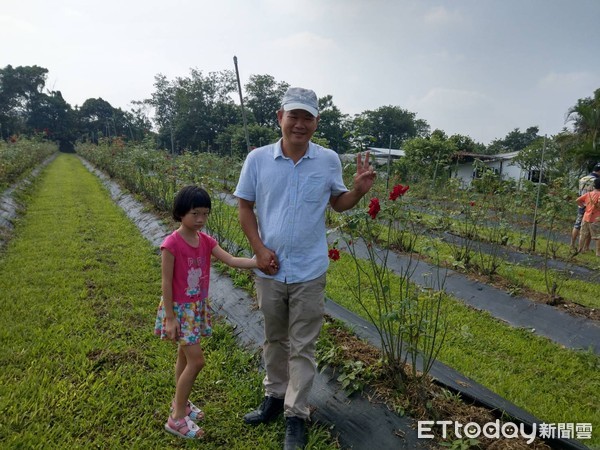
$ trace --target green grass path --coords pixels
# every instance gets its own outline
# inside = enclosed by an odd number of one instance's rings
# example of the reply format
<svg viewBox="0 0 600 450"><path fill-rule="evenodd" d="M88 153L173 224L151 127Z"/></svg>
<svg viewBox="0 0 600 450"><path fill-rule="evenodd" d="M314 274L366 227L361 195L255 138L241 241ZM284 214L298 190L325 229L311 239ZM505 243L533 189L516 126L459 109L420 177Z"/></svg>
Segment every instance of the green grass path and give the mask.
<svg viewBox="0 0 600 450"><path fill-rule="evenodd" d="M26 194L27 211L16 224L14 237L0 256L0 289L2 301L0 312L0 448L197 448L199 444L172 437L163 430L173 389L172 373L176 348L152 336L153 320L160 291L160 260L155 251L109 197L97 178L90 174L74 155L61 154L43 172ZM283 438L283 421L268 427L246 428L240 418L261 396L261 375L257 370L257 357L238 350L229 328L219 324L212 338L204 342L208 365L200 375L193 392L193 399L203 406L207 414L205 448L279 449ZM313 426L309 441L318 449L334 448L323 431Z"/></svg>

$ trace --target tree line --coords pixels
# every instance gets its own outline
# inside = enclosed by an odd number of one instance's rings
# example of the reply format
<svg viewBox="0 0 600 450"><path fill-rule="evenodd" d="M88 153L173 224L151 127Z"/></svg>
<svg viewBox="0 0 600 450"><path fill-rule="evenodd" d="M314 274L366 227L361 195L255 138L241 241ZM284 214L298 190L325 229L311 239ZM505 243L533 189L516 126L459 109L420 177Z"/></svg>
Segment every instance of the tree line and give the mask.
<svg viewBox="0 0 600 450"><path fill-rule="evenodd" d="M77 141L97 142L102 138L115 138L135 142L151 139L160 147L173 153L192 152L211 152L223 155L242 156L250 149L278 139L279 130L275 114L282 96L289 84L270 75L251 75L244 87L245 112L236 101L237 85L234 72L229 70L205 73L197 69L191 69L189 75L170 79L161 74L155 75L154 90L148 99L134 100L129 111L114 107L101 98L89 98L80 106L73 107L64 100L60 91L48 90L45 85L48 70L38 66L8 66L0 69L0 137L6 140L22 135L40 135L44 138L58 142L62 150L71 151ZM319 98L320 124L314 139L341 154L370 147L402 148L406 155L400 168L409 171L416 168L425 172L444 169L459 153L494 154L518 151L520 165L532 169L560 172L567 168L584 172L600 158L600 88L590 98L578 99L566 113L567 121L572 124L572 130L565 129L545 140L537 126L531 126L522 131L517 128L486 146L465 135L447 136L443 130L431 130L426 120L417 118L417 114L397 106L387 105L349 117L336 106L330 94ZM245 129L243 112L248 123Z"/></svg>

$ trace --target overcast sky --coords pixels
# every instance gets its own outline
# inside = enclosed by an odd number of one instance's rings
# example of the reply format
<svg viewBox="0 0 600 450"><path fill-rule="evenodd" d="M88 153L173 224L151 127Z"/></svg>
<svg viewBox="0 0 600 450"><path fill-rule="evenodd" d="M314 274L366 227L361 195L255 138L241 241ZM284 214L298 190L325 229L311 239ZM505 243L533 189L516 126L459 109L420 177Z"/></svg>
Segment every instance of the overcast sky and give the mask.
<svg viewBox="0 0 600 450"><path fill-rule="evenodd" d="M591 97L600 86L600 0L301 0L0 0L0 67L36 65L48 68L47 88L61 91L66 101L75 107L89 98L102 98L115 107L130 110L132 101L151 97L155 75L162 73L169 79L190 74L190 67L206 72L234 69L233 56L237 56L242 86L251 74L270 74L278 81L314 89L319 97L330 94L342 113L352 115L386 105L401 106L449 135L460 133L486 145L516 128L540 127L540 134L556 135L565 125L565 114L580 98Z"/></svg>

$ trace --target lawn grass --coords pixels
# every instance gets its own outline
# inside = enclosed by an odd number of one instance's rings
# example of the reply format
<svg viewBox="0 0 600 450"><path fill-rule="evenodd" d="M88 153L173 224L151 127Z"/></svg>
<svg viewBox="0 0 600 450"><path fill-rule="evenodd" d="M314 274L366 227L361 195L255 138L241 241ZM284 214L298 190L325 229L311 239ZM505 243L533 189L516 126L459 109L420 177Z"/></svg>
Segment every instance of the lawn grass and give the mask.
<svg viewBox="0 0 600 450"><path fill-rule="evenodd" d="M173 390L174 345L161 341L152 334L155 313L160 293L160 260L155 250L111 200L97 178L88 172L75 156L62 154L47 167L26 194L27 210L15 227L14 236L0 257L0 289L4 303L0 313L0 415L0 448L184 448L279 449L283 440L283 419L272 425L252 428L243 425L242 418L262 397L262 374L258 371L258 357L237 347L231 328L217 322L214 337L203 341L207 363L196 383L191 397L206 410L206 437L202 444L181 440L166 433L163 428ZM313 425L309 438L313 449L335 449L326 431Z"/></svg>
<svg viewBox="0 0 600 450"><path fill-rule="evenodd" d="M523 329L516 329L492 317L489 313L476 310L448 297L446 301L448 328L446 340L438 359L548 423L592 423L597 428L600 424L600 357L589 351L571 351ZM330 264L328 275L327 296L339 304L367 319L365 311L357 302L348 283L354 282L355 264L350 254L342 253L340 260ZM363 285L361 294L368 304L372 315L377 316L374 306L369 299L369 289ZM600 446L600 435L596 433L594 439L585 444Z"/></svg>

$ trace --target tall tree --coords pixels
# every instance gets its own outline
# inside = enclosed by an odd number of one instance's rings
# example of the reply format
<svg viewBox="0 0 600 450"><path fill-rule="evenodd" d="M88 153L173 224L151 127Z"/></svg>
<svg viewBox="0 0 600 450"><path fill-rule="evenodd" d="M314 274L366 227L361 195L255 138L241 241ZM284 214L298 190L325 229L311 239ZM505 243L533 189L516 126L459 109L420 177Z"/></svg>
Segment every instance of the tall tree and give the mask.
<svg viewBox="0 0 600 450"><path fill-rule="evenodd" d="M245 87L247 93L246 104L252 113L257 124L261 126L269 127L278 131L278 124L276 115L276 111L280 108L281 100L289 86L287 82L277 82L273 76L269 75L251 75Z"/></svg>
<svg viewBox="0 0 600 450"><path fill-rule="evenodd" d="M560 174L560 170L559 147L552 138L545 141L543 137L538 137L536 140L520 151L518 155L514 158L513 162L519 165L525 172L537 172L538 176L543 173L543 180L549 180L554 178Z"/></svg>
<svg viewBox="0 0 600 450"><path fill-rule="evenodd" d="M60 91L52 91L48 94L40 94L31 100L31 111L28 117L27 124L30 129L38 132L42 132L47 138L57 142L61 150L69 152L74 151L74 143L76 139L76 124L75 113L69 104L64 100Z"/></svg>
<svg viewBox="0 0 600 450"><path fill-rule="evenodd" d="M159 74L155 76L154 89L150 99L145 99L145 103L154 108L154 121L158 127L159 135L159 141L161 145L170 149L175 153L175 140L174 133L176 110L176 87L175 82L169 81L165 75Z"/></svg>
<svg viewBox="0 0 600 450"><path fill-rule="evenodd" d="M347 135L349 128L349 124L348 115L342 114L338 107L333 102L332 95L328 95L319 99L319 116L320 114L319 124L316 133L316 137L322 138L326 139L330 147L338 153L345 153L350 149L350 144Z"/></svg>
<svg viewBox="0 0 600 450"><path fill-rule="evenodd" d="M358 136L369 136L372 141L370 145L376 147L388 148L390 144L390 136L392 148L400 148L405 140L412 138L428 136L429 130L429 126L425 120L420 119L416 119L416 113L410 112L397 106L382 106L375 110L368 110L355 117L353 122L355 139Z"/></svg>
<svg viewBox="0 0 600 450"><path fill-rule="evenodd" d="M491 142L487 149L487 153L491 154L508 153L522 150L530 145L540 138L539 134L539 127L535 126L527 128L525 132L522 132L517 128L507 134L505 138L501 139L497 139Z"/></svg>
<svg viewBox="0 0 600 450"><path fill-rule="evenodd" d="M82 133L90 138L93 142L97 142L99 136L115 136L119 134L116 129L114 118L114 109L110 103L100 98L89 98L82 104L77 113L80 125L80 129Z"/></svg>
<svg viewBox="0 0 600 450"><path fill-rule="evenodd" d="M19 66L14 68L10 65L0 69L0 137L8 137L9 135L21 133L27 131L27 121L36 99L42 95L46 80L47 69L37 66Z"/></svg>
<svg viewBox="0 0 600 450"><path fill-rule="evenodd" d="M245 131L242 124L230 125L227 129L220 133L217 138L217 142L219 146L219 153L222 155L239 156L241 157L247 155L247 148L245 136ZM248 125L248 133L251 149L277 141L279 135L271 128L252 123Z"/></svg>
<svg viewBox="0 0 600 450"><path fill-rule="evenodd" d="M486 149L485 145L481 143L475 142L471 137L458 134L450 136L449 140L454 143L458 151L480 154L484 154Z"/></svg>
<svg viewBox="0 0 600 450"><path fill-rule="evenodd" d="M434 130L429 137L417 137L406 141L403 146L405 153L403 163L408 167L408 171L415 180L424 179L438 180L448 175L448 170L452 155L454 155L457 150L455 142L447 137L443 131L439 130Z"/></svg>
<svg viewBox="0 0 600 450"><path fill-rule="evenodd" d="M142 101L132 101L132 108L128 113L129 117L129 121L132 131L132 140L143 140L145 136L151 133L152 125L151 121L149 117L148 106Z"/></svg>
<svg viewBox="0 0 600 450"><path fill-rule="evenodd" d="M211 72L205 75L200 70L192 69L189 77L181 77L171 81L167 80L165 76L160 74L155 77L155 91L146 102L155 108L155 121L159 129L159 134L162 144L176 151L184 149L201 150L209 150L216 142L216 136L230 125L240 122L240 112L230 95L236 88L235 77L232 71Z"/></svg>

